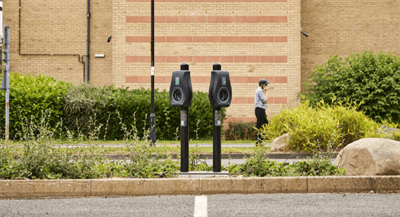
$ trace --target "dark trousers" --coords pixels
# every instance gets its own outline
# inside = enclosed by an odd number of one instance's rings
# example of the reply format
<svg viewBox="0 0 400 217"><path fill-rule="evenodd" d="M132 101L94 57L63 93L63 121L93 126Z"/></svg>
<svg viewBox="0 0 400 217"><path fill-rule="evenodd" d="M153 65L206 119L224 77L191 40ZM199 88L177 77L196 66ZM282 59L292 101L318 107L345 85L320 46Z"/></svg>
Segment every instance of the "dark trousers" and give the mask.
<svg viewBox="0 0 400 217"><path fill-rule="evenodd" d="M259 130L263 128L261 127L265 124L268 124L268 121L266 117L265 110L266 109L256 108L255 111L255 115L257 119L256 127L258 130L256 138L256 142L257 144L261 142L263 139Z"/></svg>

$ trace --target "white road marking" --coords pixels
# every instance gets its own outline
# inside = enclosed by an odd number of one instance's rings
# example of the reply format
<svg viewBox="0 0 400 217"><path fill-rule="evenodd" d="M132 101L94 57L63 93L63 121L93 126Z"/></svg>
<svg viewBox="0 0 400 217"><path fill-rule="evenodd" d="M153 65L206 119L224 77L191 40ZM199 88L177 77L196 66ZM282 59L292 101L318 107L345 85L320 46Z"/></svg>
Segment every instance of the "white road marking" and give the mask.
<svg viewBox="0 0 400 217"><path fill-rule="evenodd" d="M194 217L207 217L207 197L205 196L196 196L195 198L195 202Z"/></svg>

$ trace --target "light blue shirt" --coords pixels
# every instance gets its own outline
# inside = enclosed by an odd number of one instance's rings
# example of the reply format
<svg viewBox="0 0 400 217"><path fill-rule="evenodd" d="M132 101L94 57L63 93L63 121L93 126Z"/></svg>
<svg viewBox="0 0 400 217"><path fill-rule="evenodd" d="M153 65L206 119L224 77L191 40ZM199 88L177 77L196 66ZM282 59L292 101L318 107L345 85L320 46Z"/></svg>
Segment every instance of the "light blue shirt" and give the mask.
<svg viewBox="0 0 400 217"><path fill-rule="evenodd" d="M254 103L255 101L254 108L260 108L265 109L267 108L266 99L266 98L263 91L261 87L259 86L255 92L255 98Z"/></svg>

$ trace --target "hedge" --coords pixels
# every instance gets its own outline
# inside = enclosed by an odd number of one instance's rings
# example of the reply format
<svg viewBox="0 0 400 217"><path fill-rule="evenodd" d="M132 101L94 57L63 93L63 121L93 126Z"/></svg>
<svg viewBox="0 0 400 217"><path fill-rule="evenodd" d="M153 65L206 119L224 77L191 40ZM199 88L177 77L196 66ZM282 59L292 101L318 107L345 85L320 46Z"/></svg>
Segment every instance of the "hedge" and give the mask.
<svg viewBox="0 0 400 217"><path fill-rule="evenodd" d="M234 121L232 121L228 123L227 128L224 132L225 141L226 140L254 140L256 139L257 131L255 128L256 124L256 122L244 122L238 121L240 122Z"/></svg>
<svg viewBox="0 0 400 217"><path fill-rule="evenodd" d="M33 121L40 122L46 111L46 123L49 128L61 133L62 137L72 136L76 138L80 136L87 139L90 135L94 139L120 140L126 137L127 132L133 133L132 129L136 128L139 137L143 137L144 133L149 127L149 121L151 93L149 89L139 89L117 88L112 86L104 87L99 87L84 83L77 86L67 82L56 81L54 78L42 75L36 76L11 73L10 80L11 87L10 96L10 138L19 139L25 132L22 128L21 121ZM180 108L171 106L169 102L169 92L155 89L155 106L157 139L170 140L179 139L180 133ZM189 133L191 138L212 138L212 112L207 93L197 91L193 93L192 105L189 109ZM4 106L0 106L1 123L5 123ZM5 93L0 91L0 100L4 102ZM225 118L226 109L222 108L222 117ZM0 135L5 135L2 127Z"/></svg>
<svg viewBox="0 0 400 217"><path fill-rule="evenodd" d="M72 86L72 83L58 81L54 78L42 75L36 76L30 74L26 75L15 73L10 73L10 112L9 117L10 129L10 138L13 139L17 134L22 132L22 123L27 123L31 121L40 122L45 113L50 114L46 122L54 128L63 115L63 100L68 88ZM0 91L0 118L0 130L0 134L4 136L5 114L5 91ZM2 76L1 75L0 80L1 82Z"/></svg>
<svg viewBox="0 0 400 217"><path fill-rule="evenodd" d="M126 131L130 131L135 127L138 131L138 136L143 137L144 130L149 129L149 118L151 99L151 92L147 89L140 89L128 90L127 88L101 87L97 87L87 84L82 84L70 88L65 98L64 105L66 123L69 129L86 133L92 129L95 121L97 126L101 123L102 127L99 133L99 137L113 140L116 139L123 139ZM180 136L180 108L171 106L169 100L169 92L163 91L155 90L155 106L157 138L165 140L173 140ZM192 105L189 109L189 133L191 138L196 138L196 130L199 138L210 138L212 135L212 109L209 102L207 93L198 91L193 93ZM223 117L225 117L225 109L223 109ZM96 117L96 119L91 121L91 117ZM127 127L124 132L122 126ZM197 128L197 123L199 121Z"/></svg>

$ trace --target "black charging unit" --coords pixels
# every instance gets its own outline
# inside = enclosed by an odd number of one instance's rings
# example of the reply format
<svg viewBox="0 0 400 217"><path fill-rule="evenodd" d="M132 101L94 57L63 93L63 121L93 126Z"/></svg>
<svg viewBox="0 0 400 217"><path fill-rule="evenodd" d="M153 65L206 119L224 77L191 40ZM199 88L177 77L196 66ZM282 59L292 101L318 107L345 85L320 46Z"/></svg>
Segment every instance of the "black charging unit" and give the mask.
<svg viewBox="0 0 400 217"><path fill-rule="evenodd" d="M213 172L221 172L221 126L222 122L221 107L229 107L231 103L232 97L232 90L228 71L222 71L220 63L214 63L213 66L213 70L211 73L211 77L209 91L209 99L210 103L213 108Z"/></svg>
<svg viewBox="0 0 400 217"><path fill-rule="evenodd" d="M180 113L180 120L181 142L181 172L189 172L189 113L188 109L191 105L192 97L192 88L190 76L189 65L186 63L181 63L181 70L173 72L171 81L170 90L170 102L172 106L176 106L181 108Z"/></svg>

